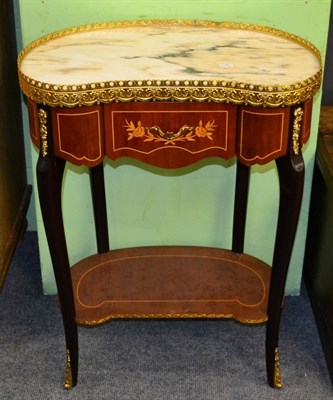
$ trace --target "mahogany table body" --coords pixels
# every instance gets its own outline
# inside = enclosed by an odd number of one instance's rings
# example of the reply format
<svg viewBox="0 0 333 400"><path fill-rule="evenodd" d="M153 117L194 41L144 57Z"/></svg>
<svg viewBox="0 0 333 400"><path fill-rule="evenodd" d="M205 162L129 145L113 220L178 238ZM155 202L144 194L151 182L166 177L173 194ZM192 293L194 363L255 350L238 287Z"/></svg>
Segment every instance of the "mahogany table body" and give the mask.
<svg viewBox="0 0 333 400"><path fill-rule="evenodd" d="M96 325L115 318L231 318L246 323L267 323L266 348L268 382L273 387L282 387L279 364L278 338L285 283L300 210L304 178L304 166L301 149L309 138L312 106L312 98L320 83L320 67L315 75L288 87L278 83L271 86L211 79L197 80L193 71L193 80L156 80L152 72L145 80L107 81L69 85L67 81L60 87L58 82L45 83L42 79L29 77L24 67L24 61L30 51L64 36L74 36L90 30L86 27L78 30L48 37L35 44L21 56L21 85L28 98L31 138L40 151L37 169L38 187L43 218L55 274L65 330L67 353L66 388L76 385L78 369L78 347L77 324ZM237 166L232 249L227 250L215 248L188 246L151 246L110 251L107 224L103 163L105 157L115 160L121 157L130 157L161 168L177 168L187 166L208 157L237 158ZM272 268L260 260L243 252L250 167L255 164L264 164L273 160L276 162L280 184L280 204ZM65 162L89 166L95 221L98 253L82 260L70 269L61 210L61 190ZM231 30L231 35L246 32L262 35L263 28L253 31L253 26L208 24L193 25L196 29ZM170 32L178 25L180 37L186 37L188 24L165 23ZM149 34L161 33L159 24L141 22L142 29L147 26L157 29ZM313 47L292 36L298 46L311 46L311 56L319 57ZM221 69L232 69L234 64L220 62ZM135 30L137 24L126 24L119 28ZM282 38L281 32L268 32Z"/></svg>

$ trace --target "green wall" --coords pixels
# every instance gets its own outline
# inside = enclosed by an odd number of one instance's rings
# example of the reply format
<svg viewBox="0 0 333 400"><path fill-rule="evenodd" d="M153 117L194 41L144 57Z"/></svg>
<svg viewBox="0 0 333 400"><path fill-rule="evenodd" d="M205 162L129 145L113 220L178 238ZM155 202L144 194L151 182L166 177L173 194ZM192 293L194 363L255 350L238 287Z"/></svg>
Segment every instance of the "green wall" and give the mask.
<svg viewBox="0 0 333 400"><path fill-rule="evenodd" d="M197 244L230 248L235 168L234 162L214 160L176 171L165 171L124 160L116 163L108 161L105 170L107 187L110 240L112 248L154 244ZM330 0L293 0L287 1L265 0L127 0L118 1L112 0L20 0L21 20L24 45L41 35L70 26L109 20L163 18L243 21L270 25L300 35L314 43L324 56L327 36L330 4ZM278 181L274 163L252 169L245 251L271 264L278 206ZM63 208L71 263L96 251L88 174L86 169L69 166L66 171L63 193ZM306 164L306 181L300 220L287 283L286 294L299 294L308 214L308 209L321 94L315 96L311 139L304 149L304 157ZM43 284L45 293L55 293L54 279L37 200L36 201L38 230ZM32 148L32 164L37 162L37 150Z"/></svg>

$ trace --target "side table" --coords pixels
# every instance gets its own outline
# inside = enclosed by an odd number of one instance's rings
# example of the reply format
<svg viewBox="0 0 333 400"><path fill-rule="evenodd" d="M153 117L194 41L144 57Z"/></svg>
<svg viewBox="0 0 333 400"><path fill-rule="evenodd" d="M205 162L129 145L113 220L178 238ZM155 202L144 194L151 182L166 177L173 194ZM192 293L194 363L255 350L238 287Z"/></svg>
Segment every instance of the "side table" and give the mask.
<svg viewBox="0 0 333 400"><path fill-rule="evenodd" d="M282 386L279 364L278 337L285 282L299 215L304 179L304 166L301 149L309 137L313 96L321 85L321 62L318 50L304 39L274 28L242 23L199 21L167 21L108 22L71 28L44 36L27 46L19 56L19 75L21 88L28 98L31 138L40 151L37 167L38 188L42 213L56 280L65 331L67 354L66 389L76 385L78 372L78 347L77 324L94 325L116 318L231 318L246 323L267 323L266 344L267 377L270 385L277 388ZM130 157L161 168L183 167L212 156L226 159L237 157L237 165L232 250L191 246L150 246L109 251L103 167L103 158ZM275 245L272 267L243 251L250 166L276 161L280 184L280 202ZM90 170L98 253L82 260L70 269L61 210L61 188L65 162L88 166Z"/></svg>

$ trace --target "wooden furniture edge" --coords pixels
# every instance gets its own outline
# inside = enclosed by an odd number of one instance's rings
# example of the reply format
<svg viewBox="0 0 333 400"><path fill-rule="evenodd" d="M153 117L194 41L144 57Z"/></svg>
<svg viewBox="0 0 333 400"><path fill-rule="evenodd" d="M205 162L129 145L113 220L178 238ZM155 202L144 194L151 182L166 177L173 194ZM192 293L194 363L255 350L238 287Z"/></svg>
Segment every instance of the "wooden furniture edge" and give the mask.
<svg viewBox="0 0 333 400"><path fill-rule="evenodd" d="M14 222L12 230L5 247L4 252L0 260L0 294L3 287L4 282L10 266L17 244L24 233L26 229L27 224L25 219L29 204L32 190L32 185L27 185L24 193L22 199L20 206L18 210L15 222Z"/></svg>

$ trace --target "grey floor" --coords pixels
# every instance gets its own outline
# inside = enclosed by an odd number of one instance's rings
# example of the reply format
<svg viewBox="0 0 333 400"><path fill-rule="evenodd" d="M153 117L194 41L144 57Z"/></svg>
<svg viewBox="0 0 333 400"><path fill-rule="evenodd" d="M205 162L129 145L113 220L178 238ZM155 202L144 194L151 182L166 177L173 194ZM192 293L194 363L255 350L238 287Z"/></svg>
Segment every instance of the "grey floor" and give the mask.
<svg viewBox="0 0 333 400"><path fill-rule="evenodd" d="M284 387L280 390L271 389L267 384L265 373L264 344L265 326L247 326L229 321L115 321L97 328L79 328L80 348L79 385L70 391L63 390L65 367L65 349L61 317L54 296L43 296L41 286L36 233L28 232L17 250L3 290L0 296L0 399L9 400L21 399L32 400L75 399L79 400L124 399L128 400L191 399L195 400L236 399L285 399L320 400L333 399L333 392L310 305L307 296L287 297L282 321L280 341L280 353Z"/></svg>

